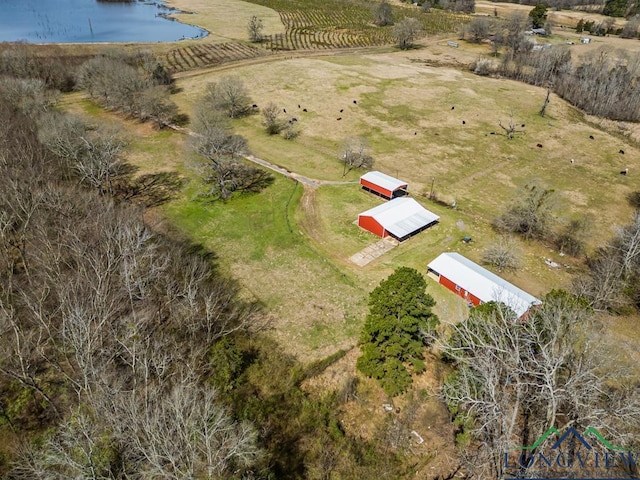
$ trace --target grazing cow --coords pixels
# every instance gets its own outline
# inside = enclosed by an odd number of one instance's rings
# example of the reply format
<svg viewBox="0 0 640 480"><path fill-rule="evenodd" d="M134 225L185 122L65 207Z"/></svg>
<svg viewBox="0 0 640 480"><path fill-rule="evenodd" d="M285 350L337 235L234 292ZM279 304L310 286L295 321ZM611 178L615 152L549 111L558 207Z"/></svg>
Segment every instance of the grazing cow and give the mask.
<svg viewBox="0 0 640 480"><path fill-rule="evenodd" d="M491 135L495 135L497 133L494 132L490 132Z"/></svg>
<svg viewBox="0 0 640 480"><path fill-rule="evenodd" d="M286 109L284 108L283 107L283 112L286 113Z"/></svg>
<svg viewBox="0 0 640 480"><path fill-rule="evenodd" d="M355 100L353 100L353 104L357 104L357 101Z"/></svg>
<svg viewBox="0 0 640 480"><path fill-rule="evenodd" d="M543 148L543 145L539 143L536 145L538 148Z"/></svg>
<svg viewBox="0 0 640 480"><path fill-rule="evenodd" d="M594 140L594 136L593 135L589 135L589 139Z"/></svg>
<svg viewBox="0 0 640 480"><path fill-rule="evenodd" d="M572 159L574 158L570 159L570 163L573 164L574 164L574 159Z"/></svg>
<svg viewBox="0 0 640 480"><path fill-rule="evenodd" d="M462 124L465 125L466 124L465 120L462 120Z"/></svg>
<svg viewBox="0 0 640 480"><path fill-rule="evenodd" d="M340 109L340 113L343 113L344 109Z"/></svg>
<svg viewBox="0 0 640 480"><path fill-rule="evenodd" d="M417 132L414 132L414 135L417 135Z"/></svg>
<svg viewBox="0 0 640 480"><path fill-rule="evenodd" d="M304 107L303 112L307 112L307 109L305 108Z"/></svg>
<svg viewBox="0 0 640 480"><path fill-rule="evenodd" d="M301 107L299 103L298 106L299 110Z"/></svg>
<svg viewBox="0 0 640 480"><path fill-rule="evenodd" d="M451 110L454 110L455 106L453 106L452 105Z"/></svg>
<svg viewBox="0 0 640 480"><path fill-rule="evenodd" d="M523 124L525 123L521 124L521 128L525 128L525 124Z"/></svg>
<svg viewBox="0 0 640 480"><path fill-rule="evenodd" d="M338 117L339 118L335 119L339 121L342 120L342 117Z"/></svg>
<svg viewBox="0 0 640 480"><path fill-rule="evenodd" d="M625 168L625 170L621 171L620 172L621 175L625 175L625 177L628 173L628 168Z"/></svg>
<svg viewBox="0 0 640 480"><path fill-rule="evenodd" d="M619 152L620 154L624 154L625 153L624 150L620 149Z"/></svg>

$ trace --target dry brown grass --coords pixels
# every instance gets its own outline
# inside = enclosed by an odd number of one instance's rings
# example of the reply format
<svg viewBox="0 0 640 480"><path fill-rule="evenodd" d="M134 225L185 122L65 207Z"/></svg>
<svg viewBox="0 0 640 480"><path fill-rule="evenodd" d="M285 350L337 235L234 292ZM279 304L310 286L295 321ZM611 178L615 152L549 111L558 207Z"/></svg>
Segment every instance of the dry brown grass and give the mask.
<svg viewBox="0 0 640 480"><path fill-rule="evenodd" d="M248 41L247 25L250 18L254 15L262 19L264 27L263 33L267 35L285 32L279 14L275 10L252 3L236 0L168 0L168 4L184 11L191 12L187 14L172 15L182 22L199 26L211 32L206 41L226 41L233 40Z"/></svg>
<svg viewBox="0 0 640 480"><path fill-rule="evenodd" d="M598 23L612 17L608 17L600 14L589 12L570 10L564 10L558 11L551 9L548 12L548 19L554 26L559 27L563 26L566 27L575 28L580 19L589 20ZM524 5L512 3L498 3L485 0L479 0L475 2L475 10L476 14L493 16L496 10L499 17L504 17L514 12L521 12L527 14L534 8L530 5ZM615 26L622 27L627 21L623 19L615 18Z"/></svg>

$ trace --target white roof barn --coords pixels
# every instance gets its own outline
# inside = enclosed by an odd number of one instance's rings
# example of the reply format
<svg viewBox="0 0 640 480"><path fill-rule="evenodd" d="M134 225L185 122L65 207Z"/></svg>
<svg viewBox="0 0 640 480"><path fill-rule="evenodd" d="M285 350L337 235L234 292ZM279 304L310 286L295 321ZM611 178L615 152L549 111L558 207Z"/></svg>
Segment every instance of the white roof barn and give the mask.
<svg viewBox="0 0 640 480"><path fill-rule="evenodd" d="M370 171L360 177L360 184L367 190L389 199L399 196L405 195L408 187L408 183L378 171Z"/></svg>
<svg viewBox="0 0 640 480"><path fill-rule="evenodd" d="M531 306L541 304L540 300L456 252L447 252L440 255L428 265L429 271L437 276L440 283L455 292L475 305L492 301L501 302L508 306L520 317L528 311Z"/></svg>
<svg viewBox="0 0 640 480"><path fill-rule="evenodd" d="M412 198L406 197L400 197L361 213L358 218L358 225L382 237L390 235L399 240L402 240L424 229L438 221L440 217L426 209Z"/></svg>

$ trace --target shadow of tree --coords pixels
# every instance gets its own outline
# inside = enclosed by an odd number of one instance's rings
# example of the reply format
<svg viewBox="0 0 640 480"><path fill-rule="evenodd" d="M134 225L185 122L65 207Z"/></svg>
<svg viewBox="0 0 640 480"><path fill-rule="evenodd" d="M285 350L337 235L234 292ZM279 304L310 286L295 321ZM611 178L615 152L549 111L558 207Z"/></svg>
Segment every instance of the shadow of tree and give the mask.
<svg viewBox="0 0 640 480"><path fill-rule="evenodd" d="M118 183L115 195L117 199L149 208L161 205L172 199L181 188L183 184L183 179L177 172L163 172L147 174L134 178L132 176L133 171L127 175L123 175Z"/></svg>

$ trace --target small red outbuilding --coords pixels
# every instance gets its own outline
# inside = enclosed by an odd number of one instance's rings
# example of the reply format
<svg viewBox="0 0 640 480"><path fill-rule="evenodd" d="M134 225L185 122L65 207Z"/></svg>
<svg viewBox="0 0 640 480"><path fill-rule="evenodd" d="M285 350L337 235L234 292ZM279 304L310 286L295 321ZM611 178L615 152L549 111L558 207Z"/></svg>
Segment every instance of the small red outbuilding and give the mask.
<svg viewBox="0 0 640 480"><path fill-rule="evenodd" d="M390 199L407 195L408 184L407 183L385 174L377 171L370 171L360 177L360 183L364 189L387 199Z"/></svg>
<svg viewBox="0 0 640 480"><path fill-rule="evenodd" d="M383 238L389 236L402 241L416 234L438 222L439 216L427 210L412 198L405 197L403 198L397 198L359 214L358 219L358 225L362 228Z"/></svg>

